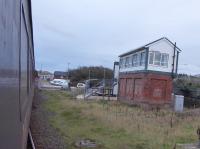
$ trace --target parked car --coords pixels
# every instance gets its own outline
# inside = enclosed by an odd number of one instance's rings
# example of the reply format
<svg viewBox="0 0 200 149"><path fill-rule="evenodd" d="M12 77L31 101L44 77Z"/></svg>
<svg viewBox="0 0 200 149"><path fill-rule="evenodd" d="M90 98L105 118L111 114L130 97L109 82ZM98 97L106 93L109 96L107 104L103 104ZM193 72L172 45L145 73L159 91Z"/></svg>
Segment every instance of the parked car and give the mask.
<svg viewBox="0 0 200 149"><path fill-rule="evenodd" d="M67 88L69 87L69 80L59 79L55 79L51 81L50 80L50 84L57 86L61 86L61 87L66 89Z"/></svg>
<svg viewBox="0 0 200 149"><path fill-rule="evenodd" d="M85 88L87 86L83 83L78 83L77 86L77 88Z"/></svg>

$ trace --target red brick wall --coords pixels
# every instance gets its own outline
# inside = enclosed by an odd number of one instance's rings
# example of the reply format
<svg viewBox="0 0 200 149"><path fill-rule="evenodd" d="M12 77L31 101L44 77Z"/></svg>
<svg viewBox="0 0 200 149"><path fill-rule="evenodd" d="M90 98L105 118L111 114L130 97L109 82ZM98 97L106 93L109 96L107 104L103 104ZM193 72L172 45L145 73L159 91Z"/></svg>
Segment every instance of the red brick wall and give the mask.
<svg viewBox="0 0 200 149"><path fill-rule="evenodd" d="M171 102L172 84L172 79L170 75L166 75L150 73L138 73L136 74L120 74L119 91L119 98L122 100L128 100L132 102L142 103L157 104L164 104L169 103Z"/></svg>

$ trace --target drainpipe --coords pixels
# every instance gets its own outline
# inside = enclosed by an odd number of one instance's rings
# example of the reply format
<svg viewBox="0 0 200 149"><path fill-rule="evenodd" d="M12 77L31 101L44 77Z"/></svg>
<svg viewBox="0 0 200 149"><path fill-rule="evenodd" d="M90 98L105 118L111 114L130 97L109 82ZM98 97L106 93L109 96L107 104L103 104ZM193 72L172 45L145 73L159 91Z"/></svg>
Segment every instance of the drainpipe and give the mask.
<svg viewBox="0 0 200 149"><path fill-rule="evenodd" d="M176 64L176 76L178 73L178 67L179 55L180 52L177 51L177 55Z"/></svg>
<svg viewBox="0 0 200 149"><path fill-rule="evenodd" d="M148 70L148 66L149 56L149 48L146 48L146 53L145 66L145 70L147 71Z"/></svg>
<svg viewBox="0 0 200 149"><path fill-rule="evenodd" d="M174 52L173 57L172 70L172 78L174 78L174 71L175 61L175 57L176 47L176 43L175 41Z"/></svg>

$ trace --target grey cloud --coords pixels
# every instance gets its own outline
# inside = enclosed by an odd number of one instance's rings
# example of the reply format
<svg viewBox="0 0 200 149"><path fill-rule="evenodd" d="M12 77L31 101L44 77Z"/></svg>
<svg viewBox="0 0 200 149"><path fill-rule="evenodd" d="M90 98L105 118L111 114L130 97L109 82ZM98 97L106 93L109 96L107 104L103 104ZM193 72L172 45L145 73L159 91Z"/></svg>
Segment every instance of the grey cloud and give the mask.
<svg viewBox="0 0 200 149"><path fill-rule="evenodd" d="M190 70L184 65L180 66L180 72L185 72L200 73L200 70L198 66L200 66L199 56L200 52L200 45L199 41L200 37L200 8L199 10L200 1L196 0L187 1L185 0L170 0L166 1L154 0L142 0L138 1L128 0L57 0L33 0L33 11L34 31L37 68L39 68L42 63L45 69L50 70L66 69L66 63L70 62L72 67L87 65L103 65L112 68L113 61L118 59L118 55L129 50L137 47L161 37L166 36L178 45L183 51L180 56L180 64L188 64L192 70Z"/></svg>

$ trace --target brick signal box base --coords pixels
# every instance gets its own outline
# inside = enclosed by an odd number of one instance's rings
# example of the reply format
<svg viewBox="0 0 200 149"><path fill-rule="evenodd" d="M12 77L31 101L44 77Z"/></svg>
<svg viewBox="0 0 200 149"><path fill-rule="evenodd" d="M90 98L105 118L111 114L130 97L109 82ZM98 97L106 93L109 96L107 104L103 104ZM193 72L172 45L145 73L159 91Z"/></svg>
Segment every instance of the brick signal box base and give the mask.
<svg viewBox="0 0 200 149"><path fill-rule="evenodd" d="M119 99L122 101L134 104L143 104L154 105L158 105L162 106L167 104L168 105L172 102L171 98L172 90L172 78L170 74L161 74L150 72L147 72L143 73L136 73L120 74L119 79Z"/></svg>

